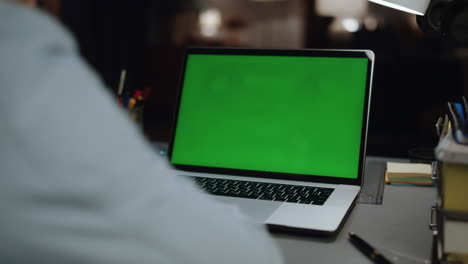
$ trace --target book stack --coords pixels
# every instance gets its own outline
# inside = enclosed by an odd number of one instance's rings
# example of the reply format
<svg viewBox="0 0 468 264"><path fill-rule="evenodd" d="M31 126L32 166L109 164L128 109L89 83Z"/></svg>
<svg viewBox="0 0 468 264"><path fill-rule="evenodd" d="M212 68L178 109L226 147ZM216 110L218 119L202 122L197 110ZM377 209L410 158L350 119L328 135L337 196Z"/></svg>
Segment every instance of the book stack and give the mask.
<svg viewBox="0 0 468 264"><path fill-rule="evenodd" d="M432 168L431 164L415 163L388 162L387 162L387 166L385 176L385 181L387 184L398 185L414 185L429 186L433 186L432 173Z"/></svg>
<svg viewBox="0 0 468 264"><path fill-rule="evenodd" d="M438 259L444 263L468 263L468 145L459 143L458 141L454 140L453 133L447 133L440 141L435 151L436 156L438 163L439 180L437 181L438 197L435 210L437 214L436 220L438 243L437 247L441 250Z"/></svg>

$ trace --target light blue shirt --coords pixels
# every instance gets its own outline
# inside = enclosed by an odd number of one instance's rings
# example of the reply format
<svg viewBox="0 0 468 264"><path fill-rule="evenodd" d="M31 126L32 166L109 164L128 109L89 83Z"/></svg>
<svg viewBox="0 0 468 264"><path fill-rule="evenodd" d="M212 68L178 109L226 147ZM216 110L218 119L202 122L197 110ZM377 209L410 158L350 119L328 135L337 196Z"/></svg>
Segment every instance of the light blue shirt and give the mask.
<svg viewBox="0 0 468 264"><path fill-rule="evenodd" d="M75 43L70 34L51 18L41 12L0 1L0 239L0 263L136 263L238 263L273 264L282 262L279 250L263 226L247 222L231 207L217 203L199 191L187 181L164 169L166 160L156 157L152 148L115 102L115 98L107 92L100 78L80 57Z"/></svg>

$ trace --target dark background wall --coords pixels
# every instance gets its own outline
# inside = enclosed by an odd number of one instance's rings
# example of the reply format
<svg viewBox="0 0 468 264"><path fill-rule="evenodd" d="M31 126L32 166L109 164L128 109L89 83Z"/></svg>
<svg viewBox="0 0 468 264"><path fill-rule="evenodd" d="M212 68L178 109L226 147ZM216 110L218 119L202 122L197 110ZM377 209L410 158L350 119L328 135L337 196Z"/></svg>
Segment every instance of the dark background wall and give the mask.
<svg viewBox="0 0 468 264"><path fill-rule="evenodd" d="M110 89L116 91L121 69L127 69L129 74L126 84L130 87L144 87L144 48L145 30L146 26L145 21L144 11L147 5L146 1L110 0L102 0L98 1L88 0L73 1L69 0L61 1L60 11L60 17L63 22L74 34L79 44L82 55L103 78Z"/></svg>
<svg viewBox="0 0 468 264"><path fill-rule="evenodd" d="M205 38L196 33L198 29L197 19L200 12L208 8L217 7L225 14L225 21L241 21L239 29L245 29L249 41L239 42L239 46L260 48L362 48L374 50L376 57L368 146L368 154L401 157L407 157L409 152L423 150L430 153L437 142L434 126L437 118L445 113L445 101L458 99L466 93L468 64L466 47L425 36L410 22L416 18L391 9L370 4L366 15L375 17L380 25L372 31L362 27L356 32L343 36L329 33L334 18L317 14L315 1L301 0L291 0L268 4L260 4L245 0L217 1L213 0L199 1L140 1L122 0L78 1L62 0L60 6L60 18L76 36L83 55L101 75L110 89L115 92L121 68L129 71L129 79L126 85L132 89L153 88L153 93L145 106L145 132L151 140L166 141L170 139L170 130L183 52L186 46L222 46L227 45L222 38Z"/></svg>

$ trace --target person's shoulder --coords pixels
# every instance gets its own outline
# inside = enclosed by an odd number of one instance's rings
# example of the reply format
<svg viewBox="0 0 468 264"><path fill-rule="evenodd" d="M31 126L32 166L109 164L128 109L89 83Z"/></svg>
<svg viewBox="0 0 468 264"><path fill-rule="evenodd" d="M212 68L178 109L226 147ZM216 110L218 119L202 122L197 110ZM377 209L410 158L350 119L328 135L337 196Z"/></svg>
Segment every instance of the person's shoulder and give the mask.
<svg viewBox="0 0 468 264"><path fill-rule="evenodd" d="M41 46L53 43L60 43L71 48L75 46L73 37L55 18L41 10L27 8L20 5L0 0L0 37L3 40L11 40L24 45L32 44L36 46Z"/></svg>

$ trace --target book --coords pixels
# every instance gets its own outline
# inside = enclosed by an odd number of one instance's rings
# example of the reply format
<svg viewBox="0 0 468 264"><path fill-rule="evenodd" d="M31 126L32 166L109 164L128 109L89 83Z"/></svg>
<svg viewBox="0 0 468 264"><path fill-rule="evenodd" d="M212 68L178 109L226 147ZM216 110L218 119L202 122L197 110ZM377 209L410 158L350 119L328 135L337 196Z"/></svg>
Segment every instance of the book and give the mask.
<svg viewBox="0 0 468 264"><path fill-rule="evenodd" d="M433 185L432 176L432 168L431 164L415 163L388 162L387 163L387 167L385 175L385 180L387 184L406 185L418 185L431 186Z"/></svg>

